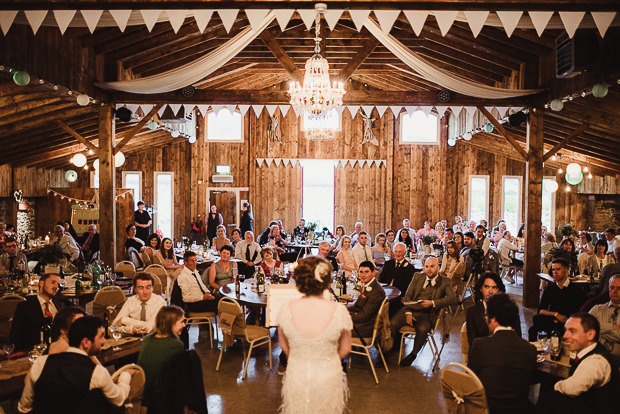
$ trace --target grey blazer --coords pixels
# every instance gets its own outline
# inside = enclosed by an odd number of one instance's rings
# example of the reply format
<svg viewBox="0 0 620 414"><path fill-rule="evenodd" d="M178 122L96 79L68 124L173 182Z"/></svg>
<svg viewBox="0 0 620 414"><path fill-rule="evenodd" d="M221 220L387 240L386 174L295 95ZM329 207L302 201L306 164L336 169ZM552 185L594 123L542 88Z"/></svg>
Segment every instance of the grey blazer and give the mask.
<svg viewBox="0 0 620 414"><path fill-rule="evenodd" d="M435 307L437 310L445 306L457 304L456 296L452 287L450 279L437 275L437 282L433 288L432 300L434 301ZM404 300L405 302L417 300L418 295L419 295L426 280L426 273L415 273L405 295ZM415 312L415 310L405 305L405 311Z"/></svg>

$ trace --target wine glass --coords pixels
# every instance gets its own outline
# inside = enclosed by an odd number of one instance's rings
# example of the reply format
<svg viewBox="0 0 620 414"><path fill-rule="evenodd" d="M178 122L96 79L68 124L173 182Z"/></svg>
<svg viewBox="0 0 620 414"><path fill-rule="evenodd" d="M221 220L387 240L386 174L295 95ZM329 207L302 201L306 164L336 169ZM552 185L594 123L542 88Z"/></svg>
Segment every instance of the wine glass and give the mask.
<svg viewBox="0 0 620 414"><path fill-rule="evenodd" d="M111 272L109 278L111 282L112 285L114 285L117 278L116 272Z"/></svg>
<svg viewBox="0 0 620 414"><path fill-rule="evenodd" d="M119 351L122 349L118 346L118 342L123 334L119 328L112 327L109 330L110 334L114 340L115 341L115 345L113 349L111 350L115 351Z"/></svg>

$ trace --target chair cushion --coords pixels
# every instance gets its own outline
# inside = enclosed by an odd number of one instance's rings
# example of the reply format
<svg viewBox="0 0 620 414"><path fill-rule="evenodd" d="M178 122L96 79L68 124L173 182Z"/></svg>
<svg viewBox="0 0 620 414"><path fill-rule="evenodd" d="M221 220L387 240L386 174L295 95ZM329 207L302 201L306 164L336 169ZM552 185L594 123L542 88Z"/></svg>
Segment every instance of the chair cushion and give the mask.
<svg viewBox="0 0 620 414"><path fill-rule="evenodd" d="M269 337L270 335L269 330L266 328L259 326L250 325L246 325L247 336L249 340L255 340L264 337Z"/></svg>
<svg viewBox="0 0 620 414"><path fill-rule="evenodd" d="M404 325L399 331L401 334L415 334L416 332L415 328L408 325Z"/></svg>
<svg viewBox="0 0 620 414"><path fill-rule="evenodd" d="M213 312L188 312L187 311L186 318L190 319L197 318L215 318L217 313Z"/></svg>
<svg viewBox="0 0 620 414"><path fill-rule="evenodd" d="M353 337L352 340L352 344L353 346L364 347L363 343L362 343L360 338L356 337ZM366 344L366 346L370 346L372 343L372 338L364 338L364 340Z"/></svg>

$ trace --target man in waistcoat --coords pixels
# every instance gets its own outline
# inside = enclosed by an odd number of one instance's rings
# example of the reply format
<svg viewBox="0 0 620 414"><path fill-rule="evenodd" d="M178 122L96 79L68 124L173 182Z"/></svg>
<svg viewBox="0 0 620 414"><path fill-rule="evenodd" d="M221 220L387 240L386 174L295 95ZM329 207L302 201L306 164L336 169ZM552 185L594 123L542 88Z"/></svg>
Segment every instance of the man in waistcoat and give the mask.
<svg viewBox="0 0 620 414"><path fill-rule="evenodd" d="M235 250L235 257L241 261L238 266L240 274L244 274L246 278L250 278L254 275L255 268L253 268L261 262L260 247L258 243L254 242L254 235L252 231L247 231L244 235L244 240L237 243Z"/></svg>

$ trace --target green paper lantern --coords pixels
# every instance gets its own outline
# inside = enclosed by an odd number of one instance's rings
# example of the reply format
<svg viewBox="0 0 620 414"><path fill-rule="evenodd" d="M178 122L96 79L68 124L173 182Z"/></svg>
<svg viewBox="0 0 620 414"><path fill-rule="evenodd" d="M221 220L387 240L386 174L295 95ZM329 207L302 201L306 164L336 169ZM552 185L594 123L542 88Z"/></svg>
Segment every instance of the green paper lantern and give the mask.
<svg viewBox="0 0 620 414"><path fill-rule="evenodd" d="M492 124L490 123L488 123L484 125L484 131L487 133L489 133L493 132L494 128Z"/></svg>
<svg viewBox="0 0 620 414"><path fill-rule="evenodd" d="M77 172L73 170L68 170L67 172L66 170L65 177L66 181L70 182L74 182L77 180L78 176Z"/></svg>
<svg viewBox="0 0 620 414"><path fill-rule="evenodd" d="M577 185L583 181L583 174L584 173L580 172L576 175L571 175L567 173L565 176L566 182L571 185Z"/></svg>
<svg viewBox="0 0 620 414"><path fill-rule="evenodd" d="M592 95L597 98L604 98L608 93L608 85L604 83L594 84L592 91Z"/></svg>
<svg viewBox="0 0 620 414"><path fill-rule="evenodd" d="M13 76L13 80L17 85L21 86L25 86L29 84L30 82L30 76L28 72L24 71L16 71Z"/></svg>

